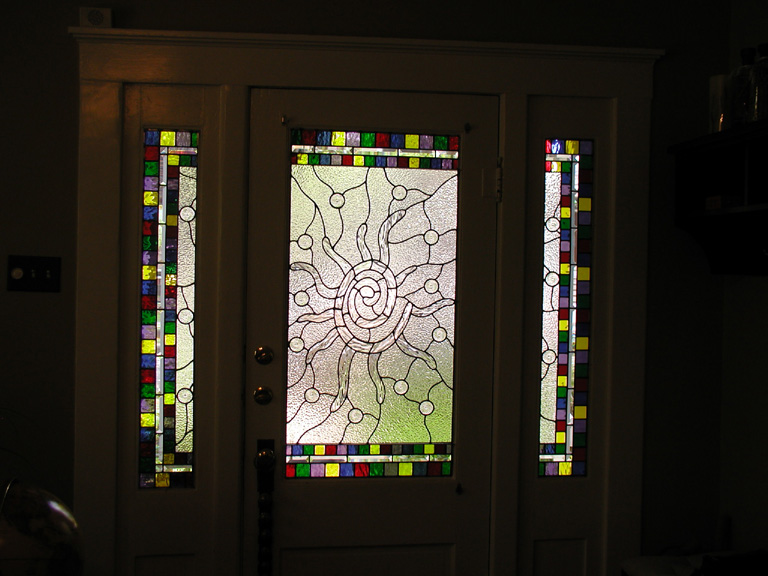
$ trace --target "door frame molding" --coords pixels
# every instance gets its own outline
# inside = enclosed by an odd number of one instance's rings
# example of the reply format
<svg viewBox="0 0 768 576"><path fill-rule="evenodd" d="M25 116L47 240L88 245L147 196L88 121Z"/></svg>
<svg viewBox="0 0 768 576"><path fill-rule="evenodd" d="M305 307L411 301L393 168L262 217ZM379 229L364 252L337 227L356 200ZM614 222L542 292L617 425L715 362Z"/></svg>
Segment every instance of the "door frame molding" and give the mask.
<svg viewBox="0 0 768 576"><path fill-rule="evenodd" d="M611 100L611 147L600 151L601 162L611 165L599 195L606 200L603 216L603 270L599 282L602 340L596 341L592 359L605 394L601 401L606 413L603 438L590 437L590 453L602 466L592 466L592 477L603 483L600 574L617 572L620 560L640 553L641 471L645 345L645 292L650 120L653 64L662 54L660 50L387 39L71 28L79 48L80 108L76 325L75 511L83 531L87 574L112 573L116 560L117 463L112 457L118 447L119 291L120 272L121 157L124 86L134 83L219 86L229 96L221 102L246 106L248 87L470 93L500 97L500 155L504 160L503 200L499 209L495 382L491 544L491 572L506 573L510 566L530 566L531 544L541 537L535 526L517 524L519 498L529 497L537 462L523 462L523 382L530 380L525 357L526 314L512 303L532 298L519 281L526 269L526 230L516 224L520 214L532 209L525 200L531 195L526 158L528 102L538 95ZM236 509L236 496L229 495L216 516Z"/></svg>

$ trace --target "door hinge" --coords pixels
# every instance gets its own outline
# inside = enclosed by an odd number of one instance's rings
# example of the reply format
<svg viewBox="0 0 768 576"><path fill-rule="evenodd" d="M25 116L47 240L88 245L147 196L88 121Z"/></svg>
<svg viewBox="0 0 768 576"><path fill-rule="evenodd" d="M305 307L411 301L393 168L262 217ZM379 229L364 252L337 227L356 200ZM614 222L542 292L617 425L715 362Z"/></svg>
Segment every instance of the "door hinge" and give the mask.
<svg viewBox="0 0 768 576"><path fill-rule="evenodd" d="M500 203L502 201L503 185L503 158L498 156L497 160L496 175L496 201Z"/></svg>

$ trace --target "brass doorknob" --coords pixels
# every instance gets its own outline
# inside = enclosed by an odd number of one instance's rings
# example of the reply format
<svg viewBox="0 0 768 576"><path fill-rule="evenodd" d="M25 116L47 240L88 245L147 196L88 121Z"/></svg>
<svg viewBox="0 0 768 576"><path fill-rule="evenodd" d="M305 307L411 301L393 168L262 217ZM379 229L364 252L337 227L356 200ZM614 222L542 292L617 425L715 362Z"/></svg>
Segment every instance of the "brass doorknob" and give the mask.
<svg viewBox="0 0 768 576"><path fill-rule="evenodd" d="M254 357L257 363L265 365L270 363L274 358L274 353L272 349L266 346L259 346L254 352Z"/></svg>

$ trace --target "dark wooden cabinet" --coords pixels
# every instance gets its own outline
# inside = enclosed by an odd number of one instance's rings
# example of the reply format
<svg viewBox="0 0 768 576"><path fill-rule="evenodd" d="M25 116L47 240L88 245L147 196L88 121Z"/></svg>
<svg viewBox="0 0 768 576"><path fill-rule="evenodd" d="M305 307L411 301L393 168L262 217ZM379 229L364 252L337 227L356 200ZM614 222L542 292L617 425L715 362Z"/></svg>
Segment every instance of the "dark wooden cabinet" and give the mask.
<svg viewBox="0 0 768 576"><path fill-rule="evenodd" d="M675 156L676 199L675 206L676 224L693 235L705 250L713 272L727 274L768 275L768 120L739 126L723 132L708 135L674 146L670 150Z"/></svg>

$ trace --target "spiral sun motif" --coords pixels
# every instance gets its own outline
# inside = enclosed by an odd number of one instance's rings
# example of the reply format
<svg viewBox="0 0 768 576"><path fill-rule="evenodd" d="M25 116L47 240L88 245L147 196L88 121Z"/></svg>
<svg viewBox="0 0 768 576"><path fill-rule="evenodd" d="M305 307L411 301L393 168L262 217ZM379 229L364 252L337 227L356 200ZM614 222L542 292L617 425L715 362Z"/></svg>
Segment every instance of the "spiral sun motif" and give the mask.
<svg viewBox="0 0 768 576"><path fill-rule="evenodd" d="M340 338L345 343L339 361L338 378L338 392L331 406L332 413L338 410L346 400L349 388L351 363L356 353L367 354L369 373L376 388L376 397L379 404L384 402L385 388L378 370L378 362L381 353L395 345L405 354L422 360L432 369L436 368L435 359L427 352L413 346L402 336L411 316L427 316L444 307L453 304L453 299L441 299L424 308L415 307L409 300L398 293L399 288L416 267L412 265L396 275L389 266L389 236L391 229L407 214L403 209L392 213L381 225L378 234L379 259L374 259L365 241L367 227L364 223L357 229L357 247L362 261L353 266L336 252L327 237L323 239L323 249L345 274L341 283L335 287L326 285L315 267L308 263L298 262L291 265L293 271L303 270L312 276L315 287L320 295L333 300L333 306L321 314L306 314L299 317L298 322L322 323L332 319L334 326L323 339L313 345L308 351L305 362L310 364L318 352L329 347Z"/></svg>

